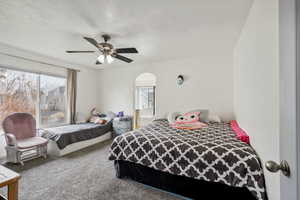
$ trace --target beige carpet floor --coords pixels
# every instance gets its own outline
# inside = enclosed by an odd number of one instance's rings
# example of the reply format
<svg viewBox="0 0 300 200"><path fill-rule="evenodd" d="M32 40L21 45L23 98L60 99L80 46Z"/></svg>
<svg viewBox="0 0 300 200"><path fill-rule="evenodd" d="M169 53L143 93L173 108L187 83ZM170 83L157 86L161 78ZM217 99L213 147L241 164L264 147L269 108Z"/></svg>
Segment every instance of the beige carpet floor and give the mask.
<svg viewBox="0 0 300 200"><path fill-rule="evenodd" d="M113 162L108 160L109 145L112 141L107 141L70 154L60 158L49 157L46 160L41 158L26 162L25 166L6 164L4 165L20 173L22 177L20 181L19 196L19 200L177 200L182 199L177 196L157 190L135 182L116 178L114 169ZM0 193L5 193L6 189L1 189Z"/></svg>

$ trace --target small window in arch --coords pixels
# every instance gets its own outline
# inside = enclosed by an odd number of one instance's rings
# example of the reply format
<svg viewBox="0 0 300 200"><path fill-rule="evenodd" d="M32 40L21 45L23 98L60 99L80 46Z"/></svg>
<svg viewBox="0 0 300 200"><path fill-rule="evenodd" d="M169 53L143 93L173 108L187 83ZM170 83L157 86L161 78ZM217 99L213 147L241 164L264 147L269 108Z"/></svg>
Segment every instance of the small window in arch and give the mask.
<svg viewBox="0 0 300 200"><path fill-rule="evenodd" d="M149 117L150 118L154 116L155 114L155 100L156 78L154 74L148 73L143 73L136 78L135 85L135 110L139 110L140 116L141 118L145 118Z"/></svg>

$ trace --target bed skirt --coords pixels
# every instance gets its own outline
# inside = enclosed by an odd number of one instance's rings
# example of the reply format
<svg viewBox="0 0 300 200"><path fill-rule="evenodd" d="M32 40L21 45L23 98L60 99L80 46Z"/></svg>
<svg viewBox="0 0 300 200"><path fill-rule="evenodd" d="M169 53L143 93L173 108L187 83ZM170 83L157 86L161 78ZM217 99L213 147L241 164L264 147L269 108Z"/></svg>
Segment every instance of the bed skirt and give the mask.
<svg viewBox="0 0 300 200"><path fill-rule="evenodd" d="M217 199L244 200L256 200L256 198L249 192L247 188L241 188L233 187L222 184L203 181L181 176L174 175L164 172L159 171L142 165L133 163L127 161L117 160L113 162L115 167L117 177L123 179L128 179L132 180L160 189L186 197L193 199L206 200L206 199L213 200Z"/></svg>

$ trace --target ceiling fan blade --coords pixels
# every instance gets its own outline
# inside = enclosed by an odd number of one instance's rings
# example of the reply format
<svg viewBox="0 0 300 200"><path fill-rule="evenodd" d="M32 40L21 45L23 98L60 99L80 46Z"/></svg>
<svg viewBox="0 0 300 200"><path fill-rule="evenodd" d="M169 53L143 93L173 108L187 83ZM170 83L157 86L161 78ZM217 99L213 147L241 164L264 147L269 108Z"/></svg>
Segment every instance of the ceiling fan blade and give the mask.
<svg viewBox="0 0 300 200"><path fill-rule="evenodd" d="M118 48L114 50L116 51L114 52L119 53L138 53L137 49L135 48Z"/></svg>
<svg viewBox="0 0 300 200"><path fill-rule="evenodd" d="M93 53L96 51L76 51L70 50L72 51L67 50L66 53Z"/></svg>
<svg viewBox="0 0 300 200"><path fill-rule="evenodd" d="M95 64L97 65L102 64L102 63L97 60Z"/></svg>
<svg viewBox="0 0 300 200"><path fill-rule="evenodd" d="M83 37L83 38L96 47L99 48L98 43L95 39L87 37Z"/></svg>
<svg viewBox="0 0 300 200"><path fill-rule="evenodd" d="M126 63L131 63L133 60L126 57L122 56L118 54L112 54L112 57L114 57L123 61L128 62Z"/></svg>

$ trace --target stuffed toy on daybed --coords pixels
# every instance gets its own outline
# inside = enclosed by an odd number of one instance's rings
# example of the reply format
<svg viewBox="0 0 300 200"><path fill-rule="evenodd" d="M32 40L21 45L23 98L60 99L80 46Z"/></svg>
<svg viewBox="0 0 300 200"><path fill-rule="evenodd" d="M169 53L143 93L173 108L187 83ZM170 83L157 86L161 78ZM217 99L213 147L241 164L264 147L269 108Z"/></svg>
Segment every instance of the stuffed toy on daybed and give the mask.
<svg viewBox="0 0 300 200"><path fill-rule="evenodd" d="M115 116L115 114L113 112L109 111L108 112L104 114L105 113L98 112L96 108L93 108L90 112L90 116L87 121L88 122L89 122L97 124L105 124L112 120Z"/></svg>

